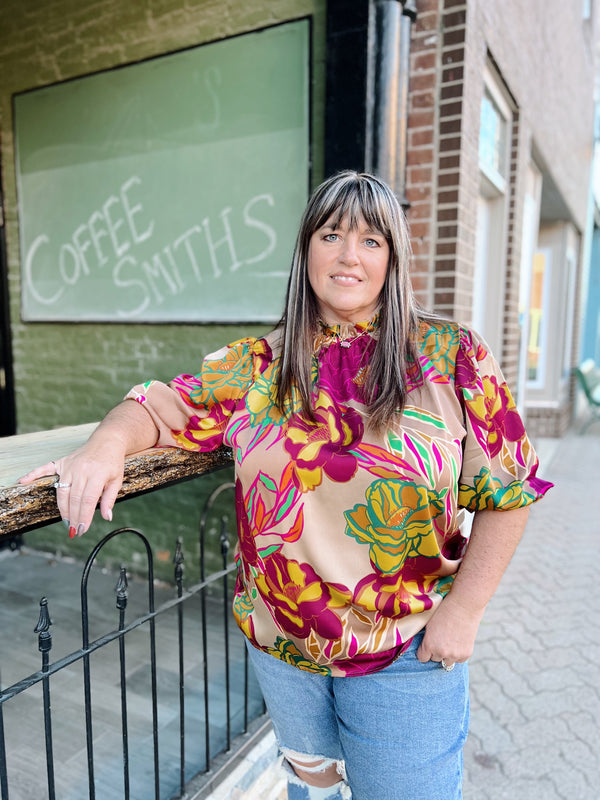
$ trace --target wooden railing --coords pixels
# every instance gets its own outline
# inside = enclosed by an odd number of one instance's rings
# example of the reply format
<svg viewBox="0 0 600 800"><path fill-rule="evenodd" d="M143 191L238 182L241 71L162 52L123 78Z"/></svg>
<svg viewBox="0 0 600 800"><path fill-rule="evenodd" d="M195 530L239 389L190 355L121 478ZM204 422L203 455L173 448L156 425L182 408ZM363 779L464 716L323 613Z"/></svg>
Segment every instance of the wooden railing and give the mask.
<svg viewBox="0 0 600 800"><path fill-rule="evenodd" d="M35 467L48 461L60 458L83 444L97 425L93 424L69 427L47 431L0 438L0 537L12 536L59 520L55 490L52 485L57 478L47 477L26 486L17 483L19 477ZM207 473L231 463L232 459L231 451L225 447L208 454L192 453L175 448L154 448L130 456L126 459L125 478L118 500L154 490L171 484Z"/></svg>

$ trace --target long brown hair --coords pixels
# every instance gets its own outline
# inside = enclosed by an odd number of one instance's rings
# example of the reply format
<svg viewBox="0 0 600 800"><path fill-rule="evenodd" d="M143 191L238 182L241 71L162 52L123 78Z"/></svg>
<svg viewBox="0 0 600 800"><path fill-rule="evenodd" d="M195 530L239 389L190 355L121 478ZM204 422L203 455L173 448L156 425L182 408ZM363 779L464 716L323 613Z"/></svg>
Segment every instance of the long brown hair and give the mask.
<svg viewBox="0 0 600 800"><path fill-rule="evenodd" d="M409 276L411 249L404 212L392 191L382 180L370 174L344 171L329 178L314 191L303 214L295 246L287 291L285 311L278 327L282 337L282 352L277 384L276 403L283 412L295 389L299 395L304 415L314 420L311 398L313 390L311 372L314 342L319 329L318 301L308 279L308 255L311 236L329 220L336 226L344 219L351 228L356 228L362 220L371 228L378 231L386 238L390 253L385 282L381 294L379 336L369 365L364 390L370 424L379 427L388 424L395 414L404 407L406 396L406 378L410 363L416 364L414 338L421 317L429 317L417 308Z"/></svg>

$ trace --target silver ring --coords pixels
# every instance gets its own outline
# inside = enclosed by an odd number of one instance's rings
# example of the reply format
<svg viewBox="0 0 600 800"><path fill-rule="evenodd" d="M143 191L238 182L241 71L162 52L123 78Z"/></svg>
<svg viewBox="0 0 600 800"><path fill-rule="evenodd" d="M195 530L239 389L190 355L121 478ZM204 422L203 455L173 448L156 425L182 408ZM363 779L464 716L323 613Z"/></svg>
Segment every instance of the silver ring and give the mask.
<svg viewBox="0 0 600 800"><path fill-rule="evenodd" d="M59 481L56 482L52 484L52 488L58 489L67 488L71 487L72 484Z"/></svg>
<svg viewBox="0 0 600 800"><path fill-rule="evenodd" d="M441 666L444 671L449 672L453 670L455 666L455 663L449 664L448 665L442 657L441 664Z"/></svg>

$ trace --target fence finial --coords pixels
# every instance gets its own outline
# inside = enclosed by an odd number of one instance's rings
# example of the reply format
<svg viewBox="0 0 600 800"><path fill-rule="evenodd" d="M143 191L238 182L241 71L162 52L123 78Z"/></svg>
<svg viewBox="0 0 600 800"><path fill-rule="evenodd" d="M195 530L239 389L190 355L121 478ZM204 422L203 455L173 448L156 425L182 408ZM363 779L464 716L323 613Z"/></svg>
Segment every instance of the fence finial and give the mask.
<svg viewBox="0 0 600 800"><path fill-rule="evenodd" d="M175 576L175 580L178 587L180 586L183 576L183 567L184 557L182 549L182 538L178 536L175 553L173 559L173 563L175 567L174 572Z"/></svg>
<svg viewBox="0 0 600 800"><path fill-rule="evenodd" d="M49 614L47 597L43 597L40 601L40 614L37 624L34 629L34 633L39 633L38 639L39 651L44 652L50 650L52 646L52 636L49 631L50 625L53 624Z"/></svg>
<svg viewBox="0 0 600 800"><path fill-rule="evenodd" d="M115 587L115 591L117 596L117 603L116 601L117 608L121 610L125 608L127 604L128 594L128 583L125 565L121 565L119 578Z"/></svg>

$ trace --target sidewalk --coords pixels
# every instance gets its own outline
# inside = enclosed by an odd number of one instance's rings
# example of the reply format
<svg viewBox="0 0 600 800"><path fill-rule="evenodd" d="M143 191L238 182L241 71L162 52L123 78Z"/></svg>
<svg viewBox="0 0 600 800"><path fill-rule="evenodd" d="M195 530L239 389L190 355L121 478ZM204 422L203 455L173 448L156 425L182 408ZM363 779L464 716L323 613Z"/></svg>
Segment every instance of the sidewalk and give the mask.
<svg viewBox="0 0 600 800"><path fill-rule="evenodd" d="M571 432L562 440L542 440L536 443L542 466L541 475L557 484L542 501L533 507L526 533L483 620L471 664L471 728L465 751L464 800L596 800L599 796L600 757L598 720L600 716L600 604L597 581L600 534L600 515L593 502L600 491L600 425L595 424L583 438ZM271 735L211 796L211 800L286 800L286 790L275 764L276 748Z"/></svg>

